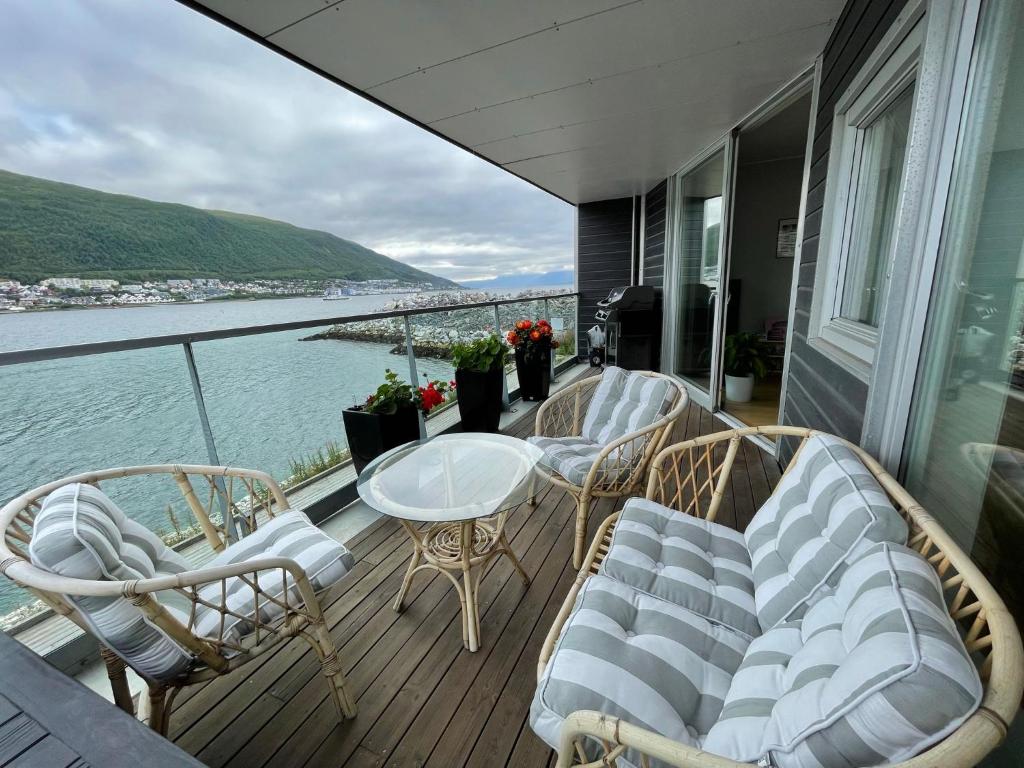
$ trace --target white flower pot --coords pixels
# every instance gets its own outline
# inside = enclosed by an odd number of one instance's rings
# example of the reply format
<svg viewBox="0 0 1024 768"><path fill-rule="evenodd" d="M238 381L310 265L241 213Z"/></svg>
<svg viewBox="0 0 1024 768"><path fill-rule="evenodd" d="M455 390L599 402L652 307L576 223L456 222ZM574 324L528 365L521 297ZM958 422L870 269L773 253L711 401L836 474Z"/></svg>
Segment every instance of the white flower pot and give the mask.
<svg viewBox="0 0 1024 768"><path fill-rule="evenodd" d="M753 390L755 378L752 374L742 377L733 376L725 374L725 385L726 399L730 401L743 403L748 402L752 399Z"/></svg>

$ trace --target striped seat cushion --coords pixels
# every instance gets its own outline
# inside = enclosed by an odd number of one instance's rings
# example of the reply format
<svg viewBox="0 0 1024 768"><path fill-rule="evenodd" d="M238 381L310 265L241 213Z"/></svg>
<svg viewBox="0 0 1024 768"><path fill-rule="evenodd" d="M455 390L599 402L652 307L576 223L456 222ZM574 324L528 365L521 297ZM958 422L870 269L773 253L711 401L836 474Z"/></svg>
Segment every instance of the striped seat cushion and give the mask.
<svg viewBox="0 0 1024 768"><path fill-rule="evenodd" d="M646 376L638 372L631 372L611 365L605 370L589 404L582 427L582 437L593 443L604 446L625 435L648 426L663 416L667 409L670 383L667 379Z"/></svg>
<svg viewBox="0 0 1024 768"><path fill-rule="evenodd" d="M675 511L650 500L633 498L627 501L615 526L611 544L600 568L602 574L690 610L715 623L722 624L751 638L761 634L755 609L753 581L749 556L742 534L724 526Z"/></svg>
<svg viewBox="0 0 1024 768"><path fill-rule="evenodd" d="M35 520L29 552L33 565L55 574L77 579L120 581L180 573L189 570L188 562L142 525L128 518L107 495L93 486L77 483L63 486L47 496ZM143 676L159 680L170 679L185 671L193 661L191 655L156 626L135 606L122 597L86 597L69 595L65 598L75 606L93 634ZM184 623L187 619L185 604L177 605L174 593L160 599L168 610Z"/></svg>
<svg viewBox="0 0 1024 768"><path fill-rule="evenodd" d="M266 557L281 557L293 560L304 570L314 590L319 592L337 583L354 565L353 557L345 547L313 525L302 511L289 510L278 513L252 533L227 547L208 563L208 567L224 566ZM225 615L224 634L220 635L220 611L213 607L199 606L196 612L194 630L198 635L222 639L234 645L255 629L254 623L238 617L254 617L256 613L256 597L251 587L240 577L227 579L226 606L237 616ZM280 569L259 572L259 588L279 601L286 592ZM284 617L284 608L260 594L259 601L261 622L270 623ZM217 606L225 602L221 595L221 583L216 583L200 588L200 598ZM290 573L287 577L288 601L289 605L301 605L297 588Z"/></svg>
<svg viewBox="0 0 1024 768"><path fill-rule="evenodd" d="M548 744L557 748L561 725L567 715L578 710L598 710L691 745L698 745L718 719L726 693L749 643L744 637L666 601L648 595L605 576L595 575L587 580L564 627L535 693L530 716L531 728ZM629 753L616 763L622 768L639 764L639 756Z"/></svg>
<svg viewBox="0 0 1024 768"><path fill-rule="evenodd" d="M978 707L983 692L979 676L946 609L936 572L918 553L899 545L883 543L875 545L845 571L834 593L809 608L803 618L780 624L752 642L734 678L718 722L710 729L703 748L742 762L755 762L770 755L770 764L782 768L844 768L903 761L934 745L962 724Z"/></svg>
<svg viewBox="0 0 1024 768"><path fill-rule="evenodd" d="M527 438L528 442L540 448L544 454L539 463L542 467L557 473L574 485L582 486L603 447L584 438L574 437L553 438L532 436ZM618 479L620 474L628 473L628 467L623 467L617 471L604 473L598 479L599 484L606 484ZM606 464L613 467L616 457L612 455L605 459Z"/></svg>
<svg viewBox="0 0 1024 768"><path fill-rule="evenodd" d="M838 438L826 435L814 435L808 438L768 500L755 515L744 534L752 565L757 613L762 629L766 630L781 622L800 617L806 609L832 590L847 566L876 542L906 543L908 527L874 477L848 445Z"/></svg>

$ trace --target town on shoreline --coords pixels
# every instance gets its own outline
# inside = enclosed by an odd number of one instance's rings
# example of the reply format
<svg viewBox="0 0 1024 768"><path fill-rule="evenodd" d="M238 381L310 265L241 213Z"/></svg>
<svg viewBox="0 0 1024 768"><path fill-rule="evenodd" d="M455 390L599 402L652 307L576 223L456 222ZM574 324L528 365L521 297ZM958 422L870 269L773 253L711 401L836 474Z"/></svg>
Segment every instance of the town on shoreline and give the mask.
<svg viewBox="0 0 1024 768"><path fill-rule="evenodd" d="M185 278L122 284L118 280L71 277L46 278L35 284L22 284L19 280L0 278L0 312L15 312L66 309L123 307L230 300L248 300L265 298L322 297L326 300L343 300L353 296L408 293L437 290L431 283L413 283L394 279L354 280L223 280L215 278Z"/></svg>

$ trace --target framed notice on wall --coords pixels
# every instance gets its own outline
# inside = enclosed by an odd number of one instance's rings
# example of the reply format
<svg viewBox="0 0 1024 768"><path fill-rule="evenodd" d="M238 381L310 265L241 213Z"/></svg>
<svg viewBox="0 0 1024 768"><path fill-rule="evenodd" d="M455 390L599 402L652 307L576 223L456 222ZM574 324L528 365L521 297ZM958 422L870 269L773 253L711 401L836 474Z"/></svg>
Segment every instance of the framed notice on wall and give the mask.
<svg viewBox="0 0 1024 768"><path fill-rule="evenodd" d="M790 219L780 219L778 223L776 258L783 259L789 259L794 258L795 252L798 220L795 217Z"/></svg>

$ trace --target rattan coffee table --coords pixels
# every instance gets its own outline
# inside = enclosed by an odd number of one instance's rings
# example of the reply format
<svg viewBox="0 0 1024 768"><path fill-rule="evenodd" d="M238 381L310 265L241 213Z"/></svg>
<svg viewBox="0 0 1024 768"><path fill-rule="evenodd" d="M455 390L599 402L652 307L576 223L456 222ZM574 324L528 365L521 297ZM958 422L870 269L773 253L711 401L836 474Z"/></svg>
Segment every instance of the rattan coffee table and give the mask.
<svg viewBox="0 0 1024 768"><path fill-rule="evenodd" d="M407 591L417 571L435 569L451 580L461 600L464 647L473 653L479 648L480 635L478 589L489 562L503 554L509 558L526 585L530 581L507 541L503 528L509 510L525 500L532 489L536 465L543 454L539 449L519 439L499 434L461 433L408 443L382 455L365 467L356 485L361 499L375 510L399 520L413 541L413 554L393 608L401 612Z"/></svg>

